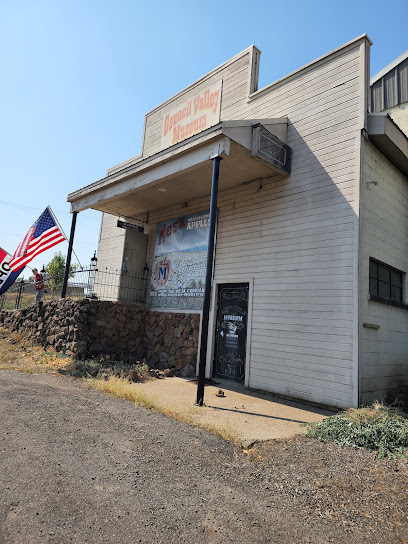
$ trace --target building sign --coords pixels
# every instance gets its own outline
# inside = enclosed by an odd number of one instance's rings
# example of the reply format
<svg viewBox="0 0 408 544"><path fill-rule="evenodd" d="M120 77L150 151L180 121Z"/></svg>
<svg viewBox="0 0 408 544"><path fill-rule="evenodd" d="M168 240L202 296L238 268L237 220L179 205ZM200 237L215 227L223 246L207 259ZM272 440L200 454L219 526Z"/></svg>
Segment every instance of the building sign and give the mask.
<svg viewBox="0 0 408 544"><path fill-rule="evenodd" d="M179 105L168 112L164 114L161 143L161 150L176 144L206 129L219 123L220 119L220 111L222 84L222 79L216 83L198 92Z"/></svg>
<svg viewBox="0 0 408 544"><path fill-rule="evenodd" d="M117 222L117 227L118 227L131 230L135 230L139 232L144 233L144 227L140 226L130 223L119 220Z"/></svg>
<svg viewBox="0 0 408 544"><path fill-rule="evenodd" d="M157 224L156 233L154 255L151 278L151 285L149 301L149 308L156 310L172 309L181 310L201 310L203 305L208 243L209 219L209 212L202 212L180 217Z"/></svg>

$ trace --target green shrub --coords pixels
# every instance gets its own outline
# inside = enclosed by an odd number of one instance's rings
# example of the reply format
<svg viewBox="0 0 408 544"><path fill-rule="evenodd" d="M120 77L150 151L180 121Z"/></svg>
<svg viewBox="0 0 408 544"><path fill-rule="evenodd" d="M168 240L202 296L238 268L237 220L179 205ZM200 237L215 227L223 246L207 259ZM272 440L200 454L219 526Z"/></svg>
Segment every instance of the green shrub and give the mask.
<svg viewBox="0 0 408 544"><path fill-rule="evenodd" d="M377 452L379 458L387 457L393 459L407 456L408 448L408 415L397 408L376 402L370 407L349 410L308 425L307 435L318 439L323 442L332 441L341 446L350 446L361 449L366 449Z"/></svg>

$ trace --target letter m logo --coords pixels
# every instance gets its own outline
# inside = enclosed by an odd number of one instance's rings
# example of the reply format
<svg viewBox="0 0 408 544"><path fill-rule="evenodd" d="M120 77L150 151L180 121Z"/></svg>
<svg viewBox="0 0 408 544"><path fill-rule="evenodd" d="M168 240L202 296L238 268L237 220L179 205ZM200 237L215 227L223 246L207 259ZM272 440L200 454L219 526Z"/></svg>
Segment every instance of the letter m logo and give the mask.
<svg viewBox="0 0 408 544"><path fill-rule="evenodd" d="M158 281L162 280L166 282L168 270L166 266L162 267L159 267L158 274Z"/></svg>
<svg viewBox="0 0 408 544"><path fill-rule="evenodd" d="M166 257L158 263L157 264L155 268L155 278L156 284L160 287L164 286L168 280L169 278L171 267L171 262Z"/></svg>

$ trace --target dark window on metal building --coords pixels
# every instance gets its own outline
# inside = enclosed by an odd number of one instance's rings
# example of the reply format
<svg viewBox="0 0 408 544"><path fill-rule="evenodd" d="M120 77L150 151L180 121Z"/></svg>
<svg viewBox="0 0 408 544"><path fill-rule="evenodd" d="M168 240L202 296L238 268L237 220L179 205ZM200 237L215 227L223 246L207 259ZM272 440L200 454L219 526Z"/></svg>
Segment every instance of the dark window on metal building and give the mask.
<svg viewBox="0 0 408 544"><path fill-rule="evenodd" d="M395 269L377 261L370 259L369 270L369 293L372 295L396 302L402 302L402 279L403 273Z"/></svg>

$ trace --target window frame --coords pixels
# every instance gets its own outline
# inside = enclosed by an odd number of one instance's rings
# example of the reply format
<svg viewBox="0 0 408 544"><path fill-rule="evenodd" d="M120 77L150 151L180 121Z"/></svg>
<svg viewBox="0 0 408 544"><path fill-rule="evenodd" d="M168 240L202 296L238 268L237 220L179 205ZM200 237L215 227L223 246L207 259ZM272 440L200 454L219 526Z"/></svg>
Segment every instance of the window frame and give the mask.
<svg viewBox="0 0 408 544"><path fill-rule="evenodd" d="M369 300L379 302L390 305L396 306L400 308L408 309L408 305L404 303L404 272L376 259L370 257L369 262Z"/></svg>

